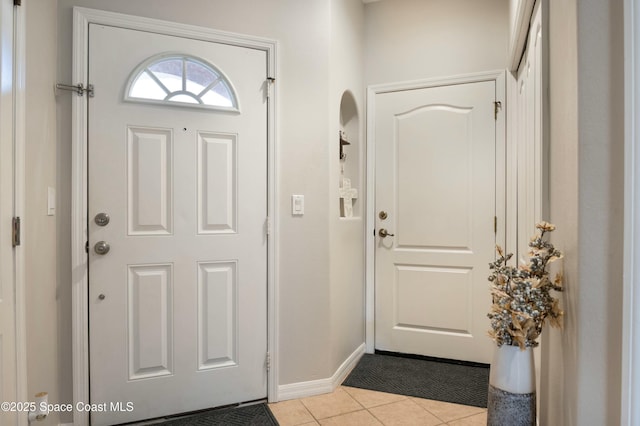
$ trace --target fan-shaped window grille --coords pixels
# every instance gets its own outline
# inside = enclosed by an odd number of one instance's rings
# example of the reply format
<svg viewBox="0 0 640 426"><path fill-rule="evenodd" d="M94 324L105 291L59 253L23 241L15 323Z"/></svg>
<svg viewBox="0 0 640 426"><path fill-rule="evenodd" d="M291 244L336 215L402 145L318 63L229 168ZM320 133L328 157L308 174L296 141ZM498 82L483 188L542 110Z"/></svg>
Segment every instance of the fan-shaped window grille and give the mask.
<svg viewBox="0 0 640 426"><path fill-rule="evenodd" d="M125 99L131 101L158 103L174 105L178 104L215 109L238 110L238 101L232 86L228 79L216 67L196 57L185 55L161 55L163 56L150 58L138 67L129 81L126 91Z"/></svg>

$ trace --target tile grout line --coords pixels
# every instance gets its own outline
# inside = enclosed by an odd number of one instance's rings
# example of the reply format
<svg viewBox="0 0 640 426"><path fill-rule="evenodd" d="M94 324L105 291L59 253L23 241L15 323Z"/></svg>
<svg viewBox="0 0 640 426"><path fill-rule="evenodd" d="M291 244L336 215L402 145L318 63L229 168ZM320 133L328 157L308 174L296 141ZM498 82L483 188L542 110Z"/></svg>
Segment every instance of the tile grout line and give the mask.
<svg viewBox="0 0 640 426"><path fill-rule="evenodd" d="M308 412L315 422L319 424L319 421L315 416L309 409L305 403L304 400L304 398L299 399L299 400L307 412Z"/></svg>
<svg viewBox="0 0 640 426"><path fill-rule="evenodd" d="M373 413L367 409L368 413L372 416L384 426L386 426L384 422ZM387 403L386 405L388 405Z"/></svg>
<svg viewBox="0 0 640 426"><path fill-rule="evenodd" d="M463 417L459 417L461 418L451 420L453 423L453 421L457 421L480 415L484 413L486 413L486 408L485 411L480 412Z"/></svg>
<svg viewBox="0 0 640 426"><path fill-rule="evenodd" d="M464 419L478 415L484 413L486 413L487 409L487 408L482 407L470 406L468 407L474 407L482 409L482 411L471 414L461 417L453 419L446 421L441 418L436 414L432 412L428 409L425 407L420 406L441 421L443 425L448 425L450 421L451 422L452 422ZM428 399L417 397L408 397L411 399L421 399L428 400ZM429 400L432 401L438 401L436 400ZM445 401L440 401L443 402L447 402ZM463 404L458 404L461 405L465 405ZM451 403L454 404L456 403Z"/></svg>
<svg viewBox="0 0 640 426"><path fill-rule="evenodd" d="M318 419L311 411L304 402L301 398L300 401L304 407L309 413L316 422L316 423L320 424L320 420L325 420L331 418L337 417L341 415L348 414L364 410L369 411L365 407L345 390L343 390L347 396L353 400L356 404L360 406L360 409L349 411L332 416L326 417L322 419ZM332 393L336 393L334 392L342 386L337 387Z"/></svg>
<svg viewBox="0 0 640 426"><path fill-rule="evenodd" d="M345 390L346 393L350 396L357 402L367 411L379 421L384 424L370 409L380 407L391 405L403 401L407 400L412 402L424 410L428 413L432 415L441 422L438 426L444 425L448 425L448 422L441 418L435 413L431 411L427 408L415 402L414 399L424 399L426 398L415 397L411 396L403 395L403 399L397 400L399 401L388 402L373 406L369 407L364 407L355 397ZM470 415L450 420L455 421L468 418L483 413L481 412L470 414ZM401 395L399 394L393 394L396 395ZM336 416L330 416L333 417L338 417Z"/></svg>
<svg viewBox="0 0 640 426"><path fill-rule="evenodd" d="M304 398L300 398L299 400L307 414L312 418L315 423L320 424L322 421L362 411L366 411L370 415L377 421L384 425L384 422L374 414L371 410L380 407L388 406L403 401L410 401L417 406L434 417L439 421L438 426L446 426L451 424L447 421L445 421L436 414L415 401L416 399L420 400L425 398L413 397L401 394L402 399L390 402L383 403L369 407L365 407L357 398L341 386L339 386L336 390L343 388L342 390L349 399L356 403L360 408L346 411L339 414L321 418L316 417L305 403ZM467 415L459 418L451 419L451 422L454 422L466 419L486 413L486 408L478 407L482 409L482 411ZM300 426L310 422L304 423L296 423L297 426Z"/></svg>

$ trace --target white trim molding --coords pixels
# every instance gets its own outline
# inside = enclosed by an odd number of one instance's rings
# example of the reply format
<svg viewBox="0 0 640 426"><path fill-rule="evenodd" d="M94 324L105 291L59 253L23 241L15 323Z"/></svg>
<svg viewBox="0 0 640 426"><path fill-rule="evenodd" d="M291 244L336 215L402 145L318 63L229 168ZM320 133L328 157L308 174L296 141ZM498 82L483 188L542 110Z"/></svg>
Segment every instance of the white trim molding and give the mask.
<svg viewBox="0 0 640 426"><path fill-rule="evenodd" d="M510 7L513 7L515 2L514 21L510 23L511 27L509 45L509 61L510 71L517 72L523 54L525 49L529 30L529 25L536 0L512 0Z"/></svg>
<svg viewBox="0 0 640 426"><path fill-rule="evenodd" d="M501 102L502 106L496 120L496 213L498 221L496 239L504 248L508 223L507 217L506 168L506 113L507 109L506 84L506 70L493 70L491 71L437 78L380 84L369 86L367 90L366 123L366 168L367 172L366 223L365 233L366 237L365 262L365 332L366 353L373 353L375 349L375 237L373 233L375 226L375 122L376 95L391 92L487 81L495 81L496 87L495 99Z"/></svg>
<svg viewBox="0 0 640 426"><path fill-rule="evenodd" d="M89 366L88 347L89 335L88 312L88 261L85 246L88 237L87 224L87 96L73 96L72 105L72 338L73 370L73 393L74 405L80 402L89 402ZM88 86L88 58L89 24L98 24L132 29L262 50L266 53L268 78L275 79L277 72L277 42L273 40L154 19L78 7L74 7L72 84L81 83ZM268 212L271 228L268 240L267 312L268 349L270 356L267 395L270 401L276 400L278 389L278 316L277 266L278 229L277 190L277 136L276 101L278 86L273 84L268 97ZM74 426L84 426L89 424L89 415L85 412L74 412Z"/></svg>
<svg viewBox="0 0 640 426"><path fill-rule="evenodd" d="M23 0L22 6L13 6L13 86L14 96L13 100L14 163L14 216L24 218L25 214L25 175L26 165L25 161L26 129L26 16L27 0ZM27 376L27 353L26 292L24 246L17 246L15 250L15 298L16 342L17 394L18 401L28 401ZM28 417L25 413L18 417L18 426L24 426L28 425ZM21 240L25 241L25 231L23 226L21 232Z"/></svg>
<svg viewBox="0 0 640 426"><path fill-rule="evenodd" d="M625 173L624 272L622 374L621 425L636 425L640 424L640 363L640 148L640 119L637 115L640 111L640 8L635 0L624 0L625 76Z"/></svg>
<svg viewBox="0 0 640 426"><path fill-rule="evenodd" d="M347 358L330 378L280 385L278 391L278 400L281 401L295 399L333 392L346 378L350 372L354 369L358 362L365 352L365 344L363 343Z"/></svg>

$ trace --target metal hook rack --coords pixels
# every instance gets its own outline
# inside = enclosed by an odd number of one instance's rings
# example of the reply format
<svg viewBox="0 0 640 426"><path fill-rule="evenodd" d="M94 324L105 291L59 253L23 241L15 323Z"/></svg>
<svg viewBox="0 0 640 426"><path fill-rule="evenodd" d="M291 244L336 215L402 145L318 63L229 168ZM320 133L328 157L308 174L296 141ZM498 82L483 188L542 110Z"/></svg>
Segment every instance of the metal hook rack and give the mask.
<svg viewBox="0 0 640 426"><path fill-rule="evenodd" d="M351 143L346 140L346 136L344 132L340 130L339 134L340 146L340 157L341 161L346 159L346 154L344 153L344 149L343 149L345 145L351 145Z"/></svg>

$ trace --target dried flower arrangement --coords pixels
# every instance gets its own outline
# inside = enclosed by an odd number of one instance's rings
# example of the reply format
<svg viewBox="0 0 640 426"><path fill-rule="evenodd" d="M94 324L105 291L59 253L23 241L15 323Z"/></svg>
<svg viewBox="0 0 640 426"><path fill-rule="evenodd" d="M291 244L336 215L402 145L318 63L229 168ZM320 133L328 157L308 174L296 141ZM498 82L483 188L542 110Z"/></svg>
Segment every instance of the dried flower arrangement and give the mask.
<svg viewBox="0 0 640 426"><path fill-rule="evenodd" d="M539 232L530 241L529 261L517 267L506 265L513 254L505 254L501 247L497 246L498 259L489 265L492 272L488 279L491 283L491 292L493 304L489 313L492 329L489 334L499 347L503 345L519 346L521 350L538 345L537 339L547 318L551 326L561 328L563 312L558 308L558 299L549 294L551 290L562 291L563 277L561 273L557 274L552 282L549 278L548 264L563 257L562 253L555 249L553 245L544 239L545 234L555 230L555 226L546 222L535 224Z"/></svg>

